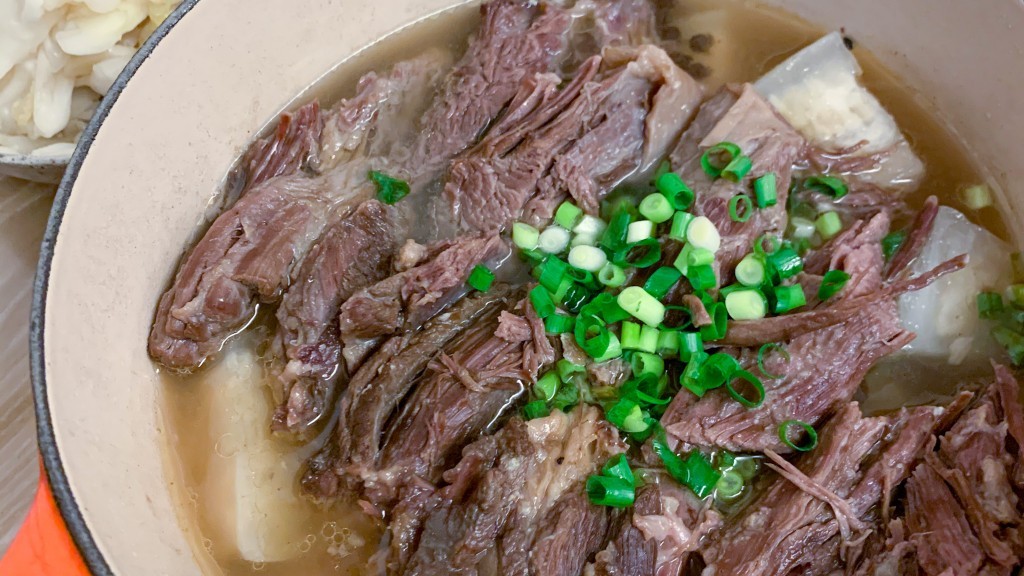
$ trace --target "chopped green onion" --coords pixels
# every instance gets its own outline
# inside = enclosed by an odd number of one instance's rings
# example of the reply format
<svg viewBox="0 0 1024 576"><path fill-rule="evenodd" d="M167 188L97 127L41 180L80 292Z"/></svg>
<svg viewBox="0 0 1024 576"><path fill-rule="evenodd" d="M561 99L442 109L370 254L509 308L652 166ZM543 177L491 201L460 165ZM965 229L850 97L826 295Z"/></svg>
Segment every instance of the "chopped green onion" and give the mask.
<svg viewBox="0 0 1024 576"><path fill-rule="evenodd" d="M803 181L803 190L811 190L831 196L836 199L840 199L848 193L848 188L842 179L834 176L823 175L808 178Z"/></svg>
<svg viewBox="0 0 1024 576"><path fill-rule="evenodd" d="M635 476L630 467L625 454L619 454L608 461L602 468L601 472L604 476L623 480L631 484L635 484Z"/></svg>
<svg viewBox="0 0 1024 576"><path fill-rule="evenodd" d="M640 214L653 223L658 224L669 220L672 216L674 212L673 206L665 196L659 193L653 193L645 197L641 202L638 208Z"/></svg>
<svg viewBox="0 0 1024 576"><path fill-rule="evenodd" d="M701 333L697 332L679 332L680 339L679 344L679 349L680 359L685 362L690 362L694 355L704 352L702 337Z"/></svg>
<svg viewBox="0 0 1024 576"><path fill-rule="evenodd" d="M765 365L765 356L774 350L778 350L788 364L791 358L787 350L782 344L776 343L764 343L759 349L757 355L757 366L759 370L766 378L773 379L783 378L784 374L774 374L768 371Z"/></svg>
<svg viewBox="0 0 1024 576"><path fill-rule="evenodd" d="M663 266L657 269L648 279L644 285L644 289L655 298L660 299L664 297L680 279L682 275L676 268Z"/></svg>
<svg viewBox="0 0 1024 576"><path fill-rule="evenodd" d="M691 245L687 244L682 247L682 248L673 263L673 267L677 269L681 274L686 275L689 267L688 261L690 252L694 249Z"/></svg>
<svg viewBox="0 0 1024 576"><path fill-rule="evenodd" d="M538 317L545 318L555 313L556 307L548 290L541 286L537 286L530 290L529 297L532 305Z"/></svg>
<svg viewBox="0 0 1024 576"><path fill-rule="evenodd" d="M665 306L641 287L632 286L624 289L617 297L617 302L621 308L642 322L650 326L658 326L665 318Z"/></svg>
<svg viewBox="0 0 1024 576"><path fill-rule="evenodd" d="M724 170L732 162L742 154L741 149L735 144L728 142L723 142L707 149L701 157L701 165L704 171L710 178L715 179L721 177Z"/></svg>
<svg viewBox="0 0 1024 576"><path fill-rule="evenodd" d="M481 265L476 265L472 270L467 280L467 284L477 291L486 292L490 289L495 279L495 275L487 268Z"/></svg>
<svg viewBox="0 0 1024 576"><path fill-rule="evenodd" d="M829 270L823 277L818 292L818 299L824 302L828 300L840 292L851 278L849 274L841 270Z"/></svg>
<svg viewBox="0 0 1024 576"><path fill-rule="evenodd" d="M788 420L780 424L778 430L778 435L783 444L796 451L805 452L812 450L818 445L818 435L814 428L810 425L799 420ZM807 436L806 441L798 445L791 438L791 429L800 428Z"/></svg>
<svg viewBox="0 0 1024 576"><path fill-rule="evenodd" d="M649 237L645 239L628 245L614 254L612 260L616 265L623 266L630 266L636 268L647 268L657 263L661 257L661 249L659 241L655 238Z"/></svg>
<svg viewBox="0 0 1024 576"><path fill-rule="evenodd" d="M571 202L567 200L560 204L556 211L554 219L555 223L567 230L571 230L578 225L582 217L583 213L581 209Z"/></svg>
<svg viewBox="0 0 1024 576"><path fill-rule="evenodd" d="M1014 306L1018 308L1024 308L1024 284L1012 284L1005 289L1005 298Z"/></svg>
<svg viewBox="0 0 1024 576"><path fill-rule="evenodd" d="M742 289L730 292L725 298L725 303L729 316L736 320L754 320L764 318L767 314L767 308L768 304L766 299L760 291L755 289Z"/></svg>
<svg viewBox="0 0 1024 576"><path fill-rule="evenodd" d="M558 391L550 402L551 407L565 412L569 411L579 403L579 391L575 383L570 380L559 387Z"/></svg>
<svg viewBox="0 0 1024 576"><path fill-rule="evenodd" d="M806 304L806 297L800 284L789 286L782 286L776 287L774 291L776 300L774 311L777 314L784 314Z"/></svg>
<svg viewBox="0 0 1024 576"><path fill-rule="evenodd" d="M624 350L640 350L640 339L641 329L639 324L629 321L623 321L621 327L621 345Z"/></svg>
<svg viewBox="0 0 1024 576"><path fill-rule="evenodd" d="M755 408L761 405L765 398L765 390L761 380L746 370L739 369L734 372L731 378L727 381L726 386L727 390L731 397L744 406L748 408ZM752 399L744 396L742 392L736 389L734 385L738 380L747 383L753 390L756 396Z"/></svg>
<svg viewBox="0 0 1024 576"><path fill-rule="evenodd" d="M603 476L592 475L587 479L586 490L590 502L596 505L618 508L627 508L633 505L635 497L635 486L618 478L610 478Z"/></svg>
<svg viewBox="0 0 1024 576"><path fill-rule="evenodd" d="M728 314L724 303L717 302L705 307L711 316L713 321L711 325L701 327L700 331L702 339L707 342L711 342L725 337L727 331L728 319Z"/></svg>
<svg viewBox="0 0 1024 576"><path fill-rule="evenodd" d="M994 292L980 292L976 298L977 306L979 317L985 319L995 319L1004 309L1004 303L1001 295Z"/></svg>
<svg viewBox="0 0 1024 576"><path fill-rule="evenodd" d="M640 334L638 350L649 353L653 353L656 352L659 333L659 329L655 327L646 325L642 325Z"/></svg>
<svg viewBox="0 0 1024 576"><path fill-rule="evenodd" d="M753 214L753 203L747 194L737 194L731 198L728 205L729 209L729 214L732 221L741 223L746 222L750 219Z"/></svg>
<svg viewBox="0 0 1024 576"><path fill-rule="evenodd" d="M816 229L823 239L827 240L832 238L842 230L842 222L838 213L834 211L829 211L820 215L815 222Z"/></svg>
<svg viewBox="0 0 1024 576"><path fill-rule="evenodd" d="M700 498L704 498L712 493L721 475L711 464L705 456L699 452L693 451L685 460L674 453L663 440L655 439L653 443L654 452L661 459L670 475L677 481L691 489Z"/></svg>
<svg viewBox="0 0 1024 576"><path fill-rule="evenodd" d="M613 251L618 250L627 244L627 238L629 226L632 221L632 216L629 211L624 208L620 208L611 218L602 238L601 245L606 248Z"/></svg>
<svg viewBox="0 0 1024 576"><path fill-rule="evenodd" d="M766 233L756 239L753 246L754 254L760 257L765 257L774 253L781 249L783 244L781 239L777 236ZM766 242L768 242L768 248L764 247Z"/></svg>
<svg viewBox="0 0 1024 576"><path fill-rule="evenodd" d="M740 368L738 361L732 356L723 352L719 352L711 355L703 364L700 373L700 379L699 383L705 391L718 388L726 384Z"/></svg>
<svg viewBox="0 0 1024 576"><path fill-rule="evenodd" d="M547 404L544 400L538 400L526 404L523 408L523 415L525 420L532 420L538 418L546 417L550 415L550 410Z"/></svg>
<svg viewBox="0 0 1024 576"><path fill-rule="evenodd" d="M669 236L670 238L681 241L686 241L686 232L690 224L695 217L690 212L678 211L673 216Z"/></svg>
<svg viewBox="0 0 1024 576"><path fill-rule="evenodd" d="M686 231L686 235L687 241L696 248L705 248L713 253L717 253L721 244L721 237L717 228L711 220L704 216L698 216L691 221Z"/></svg>
<svg viewBox="0 0 1024 576"><path fill-rule="evenodd" d="M597 277L600 283L610 288L615 288L621 286L625 281L625 272L621 267L608 261L600 270Z"/></svg>
<svg viewBox="0 0 1024 576"><path fill-rule="evenodd" d="M721 177L738 184L752 169L752 161L746 154L735 158L722 170Z"/></svg>
<svg viewBox="0 0 1024 576"><path fill-rule="evenodd" d="M642 376L646 374L651 374L659 377L665 372L664 361L660 356L655 354L646 352L637 352L632 358L631 362L634 376Z"/></svg>
<svg viewBox="0 0 1024 576"><path fill-rule="evenodd" d="M685 210L693 203L695 196L694 192L689 188L677 174L671 172L667 172L656 179L655 186L660 193L666 198L673 208L677 210Z"/></svg>
<svg viewBox="0 0 1024 576"><path fill-rule="evenodd" d="M710 250L694 247L687 254L687 267L698 266L710 266L714 261L714 255Z"/></svg>
<svg viewBox="0 0 1024 576"><path fill-rule="evenodd" d="M538 245L539 250L549 254L558 254L564 251L568 247L570 240L570 232L566 229L556 225L553 225L546 228L539 236Z"/></svg>
<svg viewBox="0 0 1024 576"><path fill-rule="evenodd" d="M514 245L522 250L533 250L537 248L540 234L536 228L528 224L520 222L514 222L512 228L512 237Z"/></svg>
<svg viewBox="0 0 1024 576"><path fill-rule="evenodd" d="M377 199L386 204L392 205L401 200L410 193L410 185L406 182L402 180L394 178L378 171L370 171L368 176L375 186Z"/></svg>
<svg viewBox="0 0 1024 576"><path fill-rule="evenodd" d="M611 334L604 321L595 316L581 314L577 319L574 330L574 334L578 345L592 358L598 358L604 356L611 346Z"/></svg>
<svg viewBox="0 0 1024 576"><path fill-rule="evenodd" d="M568 262L573 267L593 273L599 272L604 267L608 260L605 252L601 249L593 246L585 245L578 245L570 250L568 257Z"/></svg>
<svg viewBox="0 0 1024 576"><path fill-rule="evenodd" d="M736 266L734 273L738 282L744 286L753 287L762 285L765 281L766 277L766 273L764 265L760 258L754 254L748 254Z"/></svg>
<svg viewBox="0 0 1024 576"><path fill-rule="evenodd" d="M649 238L653 236L654 226L653 222L649 220L639 220L630 224L628 228L626 241L629 245Z"/></svg>
<svg viewBox="0 0 1024 576"><path fill-rule="evenodd" d="M739 474L746 480L752 479L756 476L760 469L760 460L759 458L747 456L738 458L736 460L732 466L732 470Z"/></svg>
<svg viewBox="0 0 1024 576"><path fill-rule="evenodd" d="M599 218L589 215L584 215L578 224L572 230L574 234L581 236L596 238L602 235L607 228L607 224Z"/></svg>
<svg viewBox="0 0 1024 576"><path fill-rule="evenodd" d="M577 246L594 246L598 243L598 239L596 235L575 234L570 242L570 248L573 248Z"/></svg>
<svg viewBox="0 0 1024 576"><path fill-rule="evenodd" d="M606 411L606 419L622 431L629 433L638 433L646 431L649 425L644 420L644 415L640 406L632 400L623 397Z"/></svg>
<svg viewBox="0 0 1024 576"><path fill-rule="evenodd" d="M544 319L544 324L546 333L552 335L562 334L573 331L575 323L575 317L555 313L548 316Z"/></svg>
<svg viewBox="0 0 1024 576"><path fill-rule="evenodd" d="M699 266L689 266L687 276L694 291L705 291L714 288L717 282L713 268L709 265L701 265Z"/></svg>
<svg viewBox="0 0 1024 576"><path fill-rule="evenodd" d="M815 222L806 218L794 216L789 220L790 234L791 236L798 239L807 239L813 237L816 231Z"/></svg>
<svg viewBox="0 0 1024 576"><path fill-rule="evenodd" d="M881 243L885 260L888 261L892 259L902 246L907 237L907 233L901 230L889 234L882 239Z"/></svg>
<svg viewBox="0 0 1024 576"><path fill-rule="evenodd" d="M605 292L599 294L592 300L581 310L581 314L596 316L600 317L605 323L612 324L630 318L630 314L621 308L617 302L616 297L609 293Z"/></svg>
<svg viewBox="0 0 1024 576"><path fill-rule="evenodd" d="M1020 367L1024 362L1024 336L1018 332L1004 326L998 326L993 329L991 333L994 339L1002 346L1006 349L1013 365Z"/></svg>
<svg viewBox="0 0 1024 576"><path fill-rule="evenodd" d="M776 188L777 184L777 178L775 172L768 172L754 181L754 190L758 208L768 208L776 205L778 201Z"/></svg>
<svg viewBox="0 0 1024 576"><path fill-rule="evenodd" d="M566 358L561 358L556 364L557 373L562 382L567 382L576 374L585 374L586 370L586 367L582 365L574 363Z"/></svg>
<svg viewBox="0 0 1024 576"><path fill-rule="evenodd" d="M664 358L672 358L678 355L680 347L680 333L675 330L659 330L658 341L656 347L656 352Z"/></svg>
<svg viewBox="0 0 1024 576"><path fill-rule="evenodd" d="M744 478L737 472L732 470L724 471L722 476L715 485L715 493L716 497L724 501L729 501L734 500L742 494L745 484Z"/></svg>
<svg viewBox="0 0 1024 576"><path fill-rule="evenodd" d="M991 192L988 186L984 184L979 184L966 187L963 192L963 199L964 203L969 209L976 210L980 210L992 205L992 197Z"/></svg>
<svg viewBox="0 0 1024 576"><path fill-rule="evenodd" d="M539 378L533 388L534 396L539 399L547 402L553 399L560 386L561 382L556 371L550 371Z"/></svg>
<svg viewBox="0 0 1024 576"><path fill-rule="evenodd" d="M792 277L803 271L804 264L802 259L797 252L790 248L782 248L777 251L767 256L767 263L773 272L781 281Z"/></svg>
<svg viewBox="0 0 1024 576"><path fill-rule="evenodd" d="M566 281L569 268L568 264L559 258L555 257L549 257L536 268L538 284L557 294L565 279Z"/></svg>

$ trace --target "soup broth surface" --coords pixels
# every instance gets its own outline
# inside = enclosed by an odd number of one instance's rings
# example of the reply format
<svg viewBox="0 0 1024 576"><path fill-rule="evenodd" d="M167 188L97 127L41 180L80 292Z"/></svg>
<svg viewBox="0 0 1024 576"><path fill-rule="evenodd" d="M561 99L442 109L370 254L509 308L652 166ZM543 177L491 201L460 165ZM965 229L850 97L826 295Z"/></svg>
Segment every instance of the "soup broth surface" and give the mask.
<svg viewBox="0 0 1024 576"><path fill-rule="evenodd" d="M343 502L324 510L300 496L297 480L305 460L325 442L325 433L307 445L296 445L270 436L268 426L273 402L268 381L269 375L260 354L275 326L272 311L262 309L249 329L226 345L222 353L196 374L185 376L165 374L160 408L166 425L166 457L171 485L197 556L209 574L282 576L300 574L357 574L377 549L383 526L352 503ZM827 31L790 14L739 0L679 0L664 9L668 24L678 28L682 52L711 71L703 81L709 94L723 83L752 81ZM885 68L854 36L854 52L864 70L863 82L889 110L927 167L926 178L909 203L919 205L928 195L937 194L943 204L955 207L1005 240L1005 225L994 207L972 212L961 202L959 191L984 180L962 145L918 95ZM367 71L386 69L390 64L432 48L448 51L457 59L479 19L476 6L455 9L383 40L343 62L295 100L297 104L317 97L325 107L352 93L356 80ZM874 370L861 397L868 411L890 409L906 403L920 404L948 394L956 384L973 374L952 374L942 369L930 371L904 363L896 356ZM709 51L694 51L687 39L698 34L709 34L715 38ZM910 395L893 394L885 384L910 378L915 382ZM255 500L260 514L254 525L235 513Z"/></svg>

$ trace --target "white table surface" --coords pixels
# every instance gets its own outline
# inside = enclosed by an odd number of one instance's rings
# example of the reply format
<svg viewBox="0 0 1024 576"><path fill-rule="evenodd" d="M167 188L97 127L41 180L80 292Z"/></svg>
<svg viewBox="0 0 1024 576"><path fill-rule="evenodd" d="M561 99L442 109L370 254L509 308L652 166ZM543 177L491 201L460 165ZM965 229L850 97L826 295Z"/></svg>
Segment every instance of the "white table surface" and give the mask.
<svg viewBox="0 0 1024 576"><path fill-rule="evenodd" d="M32 285L40 244L53 197L53 187L41 185L0 177L0 556L6 550L22 521L34 494L38 477L38 460L28 355L28 326L32 293Z"/></svg>

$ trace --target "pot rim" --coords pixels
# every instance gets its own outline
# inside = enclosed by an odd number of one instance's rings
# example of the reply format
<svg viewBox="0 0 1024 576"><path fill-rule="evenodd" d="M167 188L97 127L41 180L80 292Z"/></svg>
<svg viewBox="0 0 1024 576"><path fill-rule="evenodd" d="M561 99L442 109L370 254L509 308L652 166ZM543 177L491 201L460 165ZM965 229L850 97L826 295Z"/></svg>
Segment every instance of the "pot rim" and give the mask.
<svg viewBox="0 0 1024 576"><path fill-rule="evenodd" d="M54 430L47 391L45 345L46 305L52 261L65 211L80 170L103 123L129 81L158 45L182 19L201 0L183 0L156 29L133 56L104 97L83 132L61 180L48 218L34 280L29 332L29 354L39 450L55 502L73 541L90 572L99 576L105 576L114 574L91 532L75 497L61 457Z"/></svg>

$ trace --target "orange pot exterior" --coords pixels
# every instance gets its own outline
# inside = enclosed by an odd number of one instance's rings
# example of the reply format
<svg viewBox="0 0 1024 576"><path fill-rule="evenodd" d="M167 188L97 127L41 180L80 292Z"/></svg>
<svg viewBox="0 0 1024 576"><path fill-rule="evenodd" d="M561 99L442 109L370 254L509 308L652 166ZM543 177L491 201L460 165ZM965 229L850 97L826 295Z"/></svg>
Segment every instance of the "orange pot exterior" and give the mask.
<svg viewBox="0 0 1024 576"><path fill-rule="evenodd" d="M0 574L7 576L88 576L89 573L74 544L59 513L43 471L33 505L25 521L10 548L0 560Z"/></svg>

